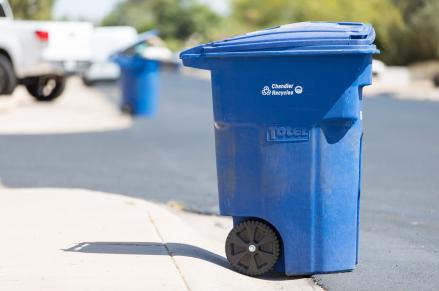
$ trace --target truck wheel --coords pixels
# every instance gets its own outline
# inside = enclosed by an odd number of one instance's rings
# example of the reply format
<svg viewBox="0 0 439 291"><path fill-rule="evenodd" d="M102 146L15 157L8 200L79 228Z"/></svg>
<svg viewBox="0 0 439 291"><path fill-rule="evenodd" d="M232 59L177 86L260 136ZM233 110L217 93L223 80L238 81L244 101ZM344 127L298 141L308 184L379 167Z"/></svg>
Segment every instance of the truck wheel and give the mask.
<svg viewBox="0 0 439 291"><path fill-rule="evenodd" d="M66 84L66 77L62 76L52 75L47 76L33 77L26 80L25 85L28 92L38 101L47 102L52 101L61 95L64 91Z"/></svg>
<svg viewBox="0 0 439 291"><path fill-rule="evenodd" d="M95 82L93 80L89 79L85 76L81 76L83 77L81 78L84 85L88 87L94 86L95 84Z"/></svg>
<svg viewBox="0 0 439 291"><path fill-rule="evenodd" d="M240 273L251 276L259 276L271 270L275 265L278 260L280 251L280 244L278 236L274 230L268 225L262 222L253 220L249 220L236 225L229 234L226 240L226 256L233 269Z"/></svg>
<svg viewBox="0 0 439 291"><path fill-rule="evenodd" d="M435 87L439 87L439 72L437 73L433 76L433 82Z"/></svg>
<svg viewBox="0 0 439 291"><path fill-rule="evenodd" d="M3 55L0 55L0 94L2 94L11 95L15 88L17 83L17 79L11 62L8 58Z"/></svg>

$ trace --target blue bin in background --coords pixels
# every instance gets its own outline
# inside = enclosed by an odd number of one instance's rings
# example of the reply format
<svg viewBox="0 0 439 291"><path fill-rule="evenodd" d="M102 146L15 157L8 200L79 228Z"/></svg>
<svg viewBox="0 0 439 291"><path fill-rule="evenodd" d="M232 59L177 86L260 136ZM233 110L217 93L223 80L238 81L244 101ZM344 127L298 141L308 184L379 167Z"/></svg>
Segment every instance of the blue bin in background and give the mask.
<svg viewBox="0 0 439 291"><path fill-rule="evenodd" d="M136 55L117 54L111 59L120 66L121 72L120 82L122 91L122 102L121 106L123 111L129 112L136 116L140 116L153 117L157 112L159 72L159 61L155 60L146 59Z"/></svg>
<svg viewBox="0 0 439 291"><path fill-rule="evenodd" d="M227 259L237 271L250 275L260 275L273 267L289 275L300 275L353 270L358 261L358 240L362 130L362 88L371 84L371 71L372 55L379 52L374 45L375 33L371 25L359 23L306 22L280 26L198 46L182 52L180 56L185 66L211 70L220 214L233 216L234 226L226 242Z"/></svg>

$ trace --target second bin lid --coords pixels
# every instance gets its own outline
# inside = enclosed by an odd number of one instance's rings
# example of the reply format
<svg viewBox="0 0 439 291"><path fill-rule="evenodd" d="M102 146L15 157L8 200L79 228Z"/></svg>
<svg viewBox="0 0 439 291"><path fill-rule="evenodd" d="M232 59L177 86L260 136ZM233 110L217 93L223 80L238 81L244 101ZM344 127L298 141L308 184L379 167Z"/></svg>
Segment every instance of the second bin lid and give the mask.
<svg viewBox="0 0 439 291"><path fill-rule="evenodd" d="M355 52L372 53L378 52L373 44L375 37L375 32L373 28L370 24L366 24L353 22L301 22L271 28L245 34L199 46L185 51L181 55L182 58L189 57L194 54L208 56L218 56L235 55L270 52L286 53L287 51L291 53L302 51L306 52L331 51L337 51L341 53L354 50Z"/></svg>

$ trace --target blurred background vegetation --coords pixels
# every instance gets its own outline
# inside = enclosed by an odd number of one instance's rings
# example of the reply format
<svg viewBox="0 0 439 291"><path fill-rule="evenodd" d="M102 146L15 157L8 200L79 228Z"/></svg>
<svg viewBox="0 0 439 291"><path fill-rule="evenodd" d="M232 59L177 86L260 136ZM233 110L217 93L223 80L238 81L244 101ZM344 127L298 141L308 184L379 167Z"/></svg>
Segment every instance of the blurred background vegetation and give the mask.
<svg viewBox="0 0 439 291"><path fill-rule="evenodd" d="M230 12L225 15L217 12L196 0L122 0L102 22L102 25L132 25L140 32L155 28L159 30L162 37L167 43L171 49L177 50L183 48L191 40L190 44L197 42L206 42L246 32L287 23L303 21L358 21L372 23L377 31L377 44L383 53L378 57L388 64L395 65L404 65L419 61L439 59L439 0L278 0L230 0ZM14 11L19 18L34 19L48 19L54 0L11 0Z"/></svg>
<svg viewBox="0 0 439 291"><path fill-rule="evenodd" d="M133 26L140 32L146 31L152 29L158 29L160 35L167 43L170 48L175 50L181 48L184 42L192 36L196 36L203 41L208 40L212 29L219 27L222 17L213 11L206 5L200 4L193 0L124 0L114 10L114 11L103 20L103 25L129 25Z"/></svg>
<svg viewBox="0 0 439 291"><path fill-rule="evenodd" d="M231 0L230 15L220 15L206 6L192 0L125 0L104 20L103 25L129 24L134 26L140 31L152 28L158 28L164 38L173 49L181 48L189 37L194 36L204 42L226 37L232 35L287 23L312 20L317 21L358 21L372 23L377 31L377 43L382 52L379 57L388 64L403 65L419 61L439 58L439 0L284 0Z"/></svg>
<svg viewBox="0 0 439 291"><path fill-rule="evenodd" d="M52 10L55 0L10 0L9 2L14 13L14 17L18 19L44 20L47 20L51 18Z"/></svg>

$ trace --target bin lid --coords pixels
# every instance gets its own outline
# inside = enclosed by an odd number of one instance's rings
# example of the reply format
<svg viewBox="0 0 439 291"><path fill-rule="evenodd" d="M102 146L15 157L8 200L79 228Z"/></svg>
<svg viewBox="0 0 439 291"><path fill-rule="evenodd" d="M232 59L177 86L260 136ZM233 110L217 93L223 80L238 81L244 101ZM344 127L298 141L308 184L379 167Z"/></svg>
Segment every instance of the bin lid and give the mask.
<svg viewBox="0 0 439 291"><path fill-rule="evenodd" d="M181 59L196 57L217 57L234 56L269 55L332 53L377 53L378 51L373 43L375 39L375 32L372 25L355 22L301 22L274 27L233 37L223 40L201 45L185 51L180 54Z"/></svg>
<svg viewBox="0 0 439 291"><path fill-rule="evenodd" d="M134 49L137 46L143 43L149 39L157 36L158 34L158 30L152 29L154 30L147 31L140 34L138 36L134 42L127 46L120 49L113 54L128 54L129 51Z"/></svg>

